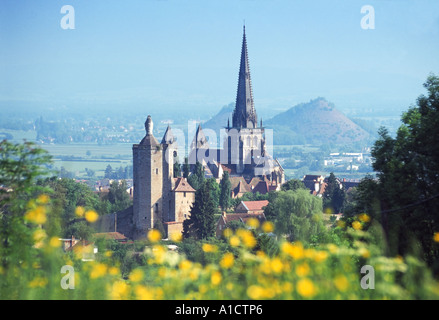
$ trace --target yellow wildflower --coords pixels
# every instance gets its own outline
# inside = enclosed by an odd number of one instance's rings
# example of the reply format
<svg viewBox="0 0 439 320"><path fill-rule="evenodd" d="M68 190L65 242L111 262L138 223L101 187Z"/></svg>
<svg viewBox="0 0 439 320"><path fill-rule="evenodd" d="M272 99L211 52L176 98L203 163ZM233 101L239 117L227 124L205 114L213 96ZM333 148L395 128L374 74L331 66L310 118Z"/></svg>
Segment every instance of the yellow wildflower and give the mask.
<svg viewBox="0 0 439 320"><path fill-rule="evenodd" d="M234 235L230 237L229 242L232 247L236 247L240 245L240 242L239 237L238 237Z"/></svg>
<svg viewBox="0 0 439 320"><path fill-rule="evenodd" d="M186 260L181 261L179 264L179 269L183 270L187 270L191 268L192 267L192 263L188 260L184 259Z"/></svg>
<svg viewBox="0 0 439 320"><path fill-rule="evenodd" d="M147 236L149 241L153 242L157 242L162 239L162 235L161 235L160 231L156 230L157 229L153 229L149 231Z"/></svg>
<svg viewBox="0 0 439 320"><path fill-rule="evenodd" d="M342 275L339 276L338 276L334 279L334 283L336 287L339 291L346 291L348 288L349 287L349 283L346 277Z"/></svg>
<svg viewBox="0 0 439 320"><path fill-rule="evenodd" d="M30 222L34 223L35 224L44 224L47 220L45 207L41 206L39 206L29 211L25 214L24 218Z"/></svg>
<svg viewBox="0 0 439 320"><path fill-rule="evenodd" d="M97 221L99 217L99 215L93 210L89 210L85 212L85 218L89 223L93 223Z"/></svg>
<svg viewBox="0 0 439 320"><path fill-rule="evenodd" d="M363 247L361 248L359 248L359 253L362 257L366 259L370 257L370 253L368 249Z"/></svg>
<svg viewBox="0 0 439 320"><path fill-rule="evenodd" d="M52 236L49 242L49 245L54 248L60 247L61 246L61 242L59 238L54 236L53 238Z"/></svg>
<svg viewBox="0 0 439 320"><path fill-rule="evenodd" d="M220 266L225 269L227 269L233 266L234 262L234 256L232 253L228 252L227 253L226 252L220 262Z"/></svg>
<svg viewBox="0 0 439 320"><path fill-rule="evenodd" d="M75 212L76 216L81 217L83 217L85 212L85 210L82 206L78 206L77 208L76 206Z"/></svg>
<svg viewBox="0 0 439 320"><path fill-rule="evenodd" d="M107 271L107 267L106 265L101 263L98 263L94 265L92 270L90 273L90 277L91 279L95 279L101 277L105 275Z"/></svg>
<svg viewBox="0 0 439 320"><path fill-rule="evenodd" d="M307 298L312 298L316 293L316 288L311 280L310 280L306 278L299 280L297 284L297 291L302 297Z"/></svg>
<svg viewBox="0 0 439 320"><path fill-rule="evenodd" d="M41 287L41 288L47 285L48 283L48 279L43 277L38 277L34 279L27 285L31 288L34 288Z"/></svg>
<svg viewBox="0 0 439 320"><path fill-rule="evenodd" d="M249 227L256 229L259 227L260 223L258 219L251 217L253 218L249 218L246 223Z"/></svg>
<svg viewBox="0 0 439 320"><path fill-rule="evenodd" d="M359 221L355 221L352 223L352 227L356 230L360 230L362 229L362 225Z"/></svg>
<svg viewBox="0 0 439 320"><path fill-rule="evenodd" d="M129 276L129 280L133 282L139 282L143 279L144 275L143 271L139 269L136 269L132 271Z"/></svg>
<svg viewBox="0 0 439 320"><path fill-rule="evenodd" d="M299 265L298 265L295 270L296 274L300 277L304 277L308 275L310 271L310 268L308 264L307 263L303 263Z"/></svg>
<svg viewBox="0 0 439 320"><path fill-rule="evenodd" d="M37 202L41 204L46 204L48 203L50 199L48 195L44 194L42 194L37 198Z"/></svg>
<svg viewBox="0 0 439 320"><path fill-rule="evenodd" d="M36 229L38 230L35 230L32 236L34 241L35 241L35 245L36 247L40 247L43 245L43 241L47 236L47 235L45 231L41 229Z"/></svg>
<svg viewBox="0 0 439 320"><path fill-rule="evenodd" d="M118 275L119 273L119 269L116 267L111 267L108 269L108 273L113 276Z"/></svg>
<svg viewBox="0 0 439 320"><path fill-rule="evenodd" d="M140 300L152 300L154 299L154 295L153 291L146 287L141 285L137 285L134 290L136 295L136 298Z"/></svg>
<svg viewBox="0 0 439 320"><path fill-rule="evenodd" d="M221 273L218 271L216 271L212 273L211 278L211 282L213 285L217 285L221 282L222 278Z"/></svg>
<svg viewBox="0 0 439 320"><path fill-rule="evenodd" d="M245 246L249 248L253 248L257 243L256 239L255 238L250 230L240 229L235 233L240 237L240 238Z"/></svg>
<svg viewBox="0 0 439 320"><path fill-rule="evenodd" d="M204 243L202 246L202 250L207 253L214 252L216 252L218 248L217 247L217 246L207 243Z"/></svg>
<svg viewBox="0 0 439 320"><path fill-rule="evenodd" d="M317 262L322 262L326 260L328 256L328 253L325 251L316 251L313 257L314 261Z"/></svg>
<svg viewBox="0 0 439 320"><path fill-rule="evenodd" d="M273 223L269 221L265 221L262 225L262 231L265 233L270 233L274 231L274 227Z"/></svg>
<svg viewBox="0 0 439 320"><path fill-rule="evenodd" d="M123 281L121 280L113 283L113 286L112 284L110 295L113 300L119 300L126 299L128 298L129 288L127 284Z"/></svg>
<svg viewBox="0 0 439 320"><path fill-rule="evenodd" d="M302 244L299 242L294 243L294 244L287 242L283 242L281 246L281 251L289 255L294 259L299 259L303 258L304 254L304 250Z"/></svg>
<svg viewBox="0 0 439 320"><path fill-rule="evenodd" d="M435 242L439 242L439 232L435 232L433 238L433 239Z"/></svg>
<svg viewBox="0 0 439 320"><path fill-rule="evenodd" d="M371 220L370 216L365 213L363 213L359 215L359 220L366 223L370 221Z"/></svg>
<svg viewBox="0 0 439 320"><path fill-rule="evenodd" d="M232 229L228 228L226 228L223 232L223 236L226 238L228 238L232 236L233 234L233 233Z"/></svg>
<svg viewBox="0 0 439 320"><path fill-rule="evenodd" d="M182 234L180 233L172 233L170 236L171 241L177 242L181 242L183 237L182 238Z"/></svg>
<svg viewBox="0 0 439 320"><path fill-rule="evenodd" d="M258 300L264 297L264 288L260 287L262 286L254 285L250 285L247 290L247 294L251 299Z"/></svg>
<svg viewBox="0 0 439 320"><path fill-rule="evenodd" d="M275 259L272 259L270 264L271 268L271 270L275 273L281 273L283 269L283 265L282 261L278 258L273 258Z"/></svg>

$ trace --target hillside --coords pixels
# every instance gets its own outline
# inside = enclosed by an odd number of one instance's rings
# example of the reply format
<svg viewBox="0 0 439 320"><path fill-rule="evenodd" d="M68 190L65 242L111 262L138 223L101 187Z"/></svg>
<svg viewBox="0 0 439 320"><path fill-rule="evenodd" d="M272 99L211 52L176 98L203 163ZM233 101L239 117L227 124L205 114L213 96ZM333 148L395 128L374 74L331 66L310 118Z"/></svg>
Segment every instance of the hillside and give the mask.
<svg viewBox="0 0 439 320"><path fill-rule="evenodd" d="M320 144L324 143L347 144L369 139L369 133L356 124L342 113L336 109L334 105L323 98L317 98L307 103L303 103L295 106L283 112L264 122L264 127L274 130L274 144Z"/></svg>
<svg viewBox="0 0 439 320"><path fill-rule="evenodd" d="M210 119L204 123L202 124L203 128L208 128L213 130L219 134L220 130L221 129L227 126L228 119L230 119L230 125L232 122L232 115L234 108L235 104L233 103L228 104L230 105L223 106L223 108L214 116Z"/></svg>

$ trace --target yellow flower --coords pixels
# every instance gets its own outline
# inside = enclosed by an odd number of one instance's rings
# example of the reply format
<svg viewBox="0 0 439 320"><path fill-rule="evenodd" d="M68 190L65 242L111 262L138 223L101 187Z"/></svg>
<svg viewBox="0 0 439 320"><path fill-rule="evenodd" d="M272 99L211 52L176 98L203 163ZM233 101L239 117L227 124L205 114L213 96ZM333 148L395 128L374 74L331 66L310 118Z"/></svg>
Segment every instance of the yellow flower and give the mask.
<svg viewBox="0 0 439 320"><path fill-rule="evenodd" d="M359 215L359 220L366 223L370 221L371 220L370 216L365 213L363 213Z"/></svg>
<svg viewBox="0 0 439 320"><path fill-rule="evenodd" d="M362 228L362 226L360 222L359 221L355 221L352 223L352 227L356 230L361 230Z"/></svg>
<svg viewBox="0 0 439 320"><path fill-rule="evenodd" d="M233 233L232 229L228 228L226 228L223 232L223 236L226 238L228 238L232 236L233 234Z"/></svg>
<svg viewBox="0 0 439 320"><path fill-rule="evenodd" d="M273 258L275 259L272 259L270 264L271 268L271 270L275 273L281 273L283 269L283 265L282 261L278 258Z"/></svg>
<svg viewBox="0 0 439 320"><path fill-rule="evenodd" d="M247 294L250 298L254 300L258 300L264 297L264 293L265 289L260 286L256 285L250 285L247 290Z"/></svg>
<svg viewBox="0 0 439 320"><path fill-rule="evenodd" d="M94 265L92 270L90 273L90 277L91 279L95 279L101 277L102 277L106 274L107 270L107 266L106 265L101 263L98 263Z"/></svg>
<svg viewBox="0 0 439 320"><path fill-rule="evenodd" d="M41 288L47 285L48 283L48 278L38 277L34 279L27 285L31 288L34 288L41 287Z"/></svg>
<svg viewBox="0 0 439 320"><path fill-rule="evenodd" d="M249 218L246 223L249 227L256 229L259 227L260 223L258 219L251 217L253 218Z"/></svg>
<svg viewBox="0 0 439 320"><path fill-rule="evenodd" d="M76 206L75 212L76 216L81 217L83 217L85 212L85 210L82 206L78 206L77 208Z"/></svg>
<svg viewBox="0 0 439 320"><path fill-rule="evenodd" d="M143 279L144 275L143 271L139 269L136 269L132 271L129 276L129 280L133 282L139 282Z"/></svg>
<svg viewBox="0 0 439 320"><path fill-rule="evenodd" d="M214 252L216 252L218 248L217 247L217 246L211 244L205 243L202 246L202 250L207 253Z"/></svg>
<svg viewBox="0 0 439 320"><path fill-rule="evenodd" d="M170 237L171 241L177 242L181 242L182 240L182 234L180 233L172 233Z"/></svg>
<svg viewBox="0 0 439 320"><path fill-rule="evenodd" d="M149 231L147 236L149 241L153 242L157 242L162 239L162 235L161 235L160 231L156 230L157 229L153 229Z"/></svg>
<svg viewBox="0 0 439 320"><path fill-rule="evenodd" d="M370 257L370 253L368 249L363 247L361 248L359 248L359 253L362 257L366 259Z"/></svg>
<svg viewBox="0 0 439 320"><path fill-rule="evenodd" d="M127 299L129 291L129 288L127 284L123 281L117 281L112 284L110 295L112 299L117 300Z"/></svg>
<svg viewBox="0 0 439 320"><path fill-rule="evenodd" d="M435 232L433 238L433 239L435 242L439 242L439 232Z"/></svg>
<svg viewBox="0 0 439 320"><path fill-rule="evenodd" d="M304 277L308 275L310 271L310 268L308 264L306 263L302 263L296 267L296 274L300 277Z"/></svg>
<svg viewBox="0 0 439 320"><path fill-rule="evenodd" d="M153 291L149 290L150 289L144 286L139 285L137 286L136 286L134 290L136 295L136 298L140 300L152 300L154 299L154 295Z"/></svg>
<svg viewBox="0 0 439 320"><path fill-rule="evenodd" d="M302 297L307 298L312 298L316 293L316 289L313 282L310 280L306 278L299 280L297 284L297 291Z"/></svg>
<svg viewBox="0 0 439 320"><path fill-rule="evenodd" d="M250 230L240 229L235 233L240 237L240 238L245 246L249 248L253 248L257 243L257 242L252 233Z"/></svg>
<svg viewBox="0 0 439 320"><path fill-rule="evenodd" d="M227 253L226 252L220 262L220 266L225 269L227 269L233 266L234 262L234 256L232 253L228 252Z"/></svg>
<svg viewBox="0 0 439 320"><path fill-rule="evenodd" d="M240 245L240 242L239 237L238 237L234 235L230 237L229 242L232 247L236 247Z"/></svg>
<svg viewBox="0 0 439 320"><path fill-rule="evenodd" d="M221 282L222 278L221 273L218 271L216 271L212 273L211 278L211 282L213 285L217 285Z"/></svg>
<svg viewBox="0 0 439 320"><path fill-rule="evenodd" d="M188 260L184 259L186 260L181 261L179 264L179 269L183 270L187 270L191 268L192 267L192 263Z"/></svg>
<svg viewBox="0 0 439 320"><path fill-rule="evenodd" d="M119 273L119 269L116 267L111 267L108 269L108 273L113 276L118 275Z"/></svg>
<svg viewBox="0 0 439 320"><path fill-rule="evenodd" d="M314 261L320 263L318 262L322 262L326 260L328 256L328 253L325 251L316 251L313 258L314 258Z"/></svg>
<svg viewBox="0 0 439 320"><path fill-rule="evenodd" d="M48 195L44 194L42 194L37 198L37 202L41 204L46 204L48 203L50 199Z"/></svg>
<svg viewBox="0 0 439 320"><path fill-rule="evenodd" d="M29 211L25 214L24 218L30 222L34 223L35 224L44 224L47 220L45 207L41 206L39 206Z"/></svg>
<svg viewBox="0 0 439 320"><path fill-rule="evenodd" d="M334 283L336 287L339 291L346 291L348 288L349 287L349 283L346 277L342 275L339 276L338 276L334 279Z"/></svg>
<svg viewBox="0 0 439 320"><path fill-rule="evenodd" d="M60 247L61 246L61 242L59 238L54 236L53 238L52 236L49 242L49 245L54 248Z"/></svg>
<svg viewBox="0 0 439 320"><path fill-rule="evenodd" d="M107 250L104 254L105 257L111 257L113 254L113 252L108 250L108 252Z"/></svg>
<svg viewBox="0 0 439 320"><path fill-rule="evenodd" d="M294 259L299 259L303 258L304 254L304 250L302 244L299 242L294 243L294 244L287 242L283 242L281 246L281 251L289 255Z"/></svg>
<svg viewBox="0 0 439 320"><path fill-rule="evenodd" d="M273 223L269 221L265 221L262 225L262 231L265 233L270 233L274 231L274 227Z"/></svg>
<svg viewBox="0 0 439 320"><path fill-rule="evenodd" d="M89 223L93 223L97 221L99 217L97 213L93 210L89 210L85 212L85 218Z"/></svg>
<svg viewBox="0 0 439 320"><path fill-rule="evenodd" d="M35 230L32 236L34 241L35 241L35 245L38 247L41 247L43 243L43 241L47 236L46 232L45 231L41 229L36 229L38 230Z"/></svg>

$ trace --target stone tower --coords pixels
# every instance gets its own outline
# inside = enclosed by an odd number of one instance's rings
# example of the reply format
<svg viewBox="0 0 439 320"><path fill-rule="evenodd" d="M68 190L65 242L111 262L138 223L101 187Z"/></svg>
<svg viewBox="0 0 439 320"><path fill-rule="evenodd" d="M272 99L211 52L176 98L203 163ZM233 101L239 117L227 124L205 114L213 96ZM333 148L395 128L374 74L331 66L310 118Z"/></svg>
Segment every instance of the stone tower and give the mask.
<svg viewBox="0 0 439 320"><path fill-rule="evenodd" d="M163 178L162 187L163 188L162 201L163 212L162 219L164 221L173 221L174 211L175 211L173 201L173 191L175 183L174 180L174 161L177 156L177 145L176 140L173 134L170 126L168 126L162 140L161 145L163 155L162 158Z"/></svg>
<svg viewBox="0 0 439 320"><path fill-rule="evenodd" d="M264 156L265 150L264 130L261 121L261 126L257 128L257 116L254 104L252 88L245 30L245 25L243 31L243 36L238 84L235 108L233 112L232 123L232 127L227 126L226 130L227 134L227 141L224 141L224 145L226 146L228 163L235 167L236 173L245 175L247 174L252 175L254 167L257 164L260 157Z"/></svg>
<svg viewBox="0 0 439 320"><path fill-rule="evenodd" d="M147 230L153 228L156 221L162 220L163 214L163 178L164 174L163 165L163 156L162 147L153 135L153 123L151 117L148 115L145 125L146 134L140 143L133 145L133 179L134 183L133 204L133 223L134 227L133 234L133 238L137 239L146 237Z"/></svg>

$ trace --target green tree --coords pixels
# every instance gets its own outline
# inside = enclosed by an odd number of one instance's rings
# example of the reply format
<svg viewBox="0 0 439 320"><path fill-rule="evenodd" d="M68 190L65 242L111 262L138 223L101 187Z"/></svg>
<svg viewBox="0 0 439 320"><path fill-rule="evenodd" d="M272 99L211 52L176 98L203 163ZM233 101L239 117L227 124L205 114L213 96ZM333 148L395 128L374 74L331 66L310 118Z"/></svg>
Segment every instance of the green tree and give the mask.
<svg viewBox="0 0 439 320"><path fill-rule="evenodd" d="M205 182L195 193L195 200L190 211L190 217L183 222L183 238L193 237L197 239L206 239L215 235L215 215L218 211L211 194L211 188L209 183Z"/></svg>
<svg viewBox="0 0 439 320"><path fill-rule="evenodd" d="M189 184L196 190L198 190L203 184L205 179L204 172L204 168L201 163L197 161L193 172L190 176L189 174L188 180Z"/></svg>
<svg viewBox="0 0 439 320"><path fill-rule="evenodd" d="M112 204L112 209L111 207L112 212L116 212L121 211L127 208L131 205L131 201L129 195L126 190L128 189L127 184L125 180L121 180L119 181L113 181L110 185L109 191L105 198Z"/></svg>
<svg viewBox="0 0 439 320"><path fill-rule="evenodd" d="M292 190L292 191L300 189L306 189L306 187L302 181L298 179L290 179L281 186L281 190L284 191Z"/></svg>
<svg viewBox="0 0 439 320"><path fill-rule="evenodd" d="M220 195L219 204L222 210L225 211L230 207L231 203L231 183L229 177L229 172L225 171L220 182Z"/></svg>
<svg viewBox="0 0 439 320"><path fill-rule="evenodd" d="M301 241L309 244L313 237L318 236L326 231L322 221L322 200L312 195L305 189L299 189L294 191L279 191L275 199L266 207L265 211L275 212L275 215L271 217L275 224L275 231L286 235L292 241Z"/></svg>
<svg viewBox="0 0 439 320"><path fill-rule="evenodd" d="M342 212L345 202L345 192L341 183L337 179L333 173L331 172L328 178L327 182L323 196L323 205L325 210L328 209L335 213L339 213Z"/></svg>
<svg viewBox="0 0 439 320"><path fill-rule="evenodd" d="M381 211L376 218L381 221L386 232L389 249L389 254L416 254L439 270L439 248L433 240L433 234L439 230L439 216L436 211L439 204L439 187L437 183L437 178L439 170L439 151L437 145L439 137L439 77L430 75L424 85L427 91L426 95L421 95L417 100L417 105L410 108L402 117L402 124L398 130L395 138L391 137L385 128L379 128L379 137L372 148L373 167L377 174L379 185L379 197L381 205Z"/></svg>
<svg viewBox="0 0 439 320"><path fill-rule="evenodd" d="M187 179L189 177L190 171L190 167L188 161L188 157L186 157L184 158L183 171L183 177Z"/></svg>

